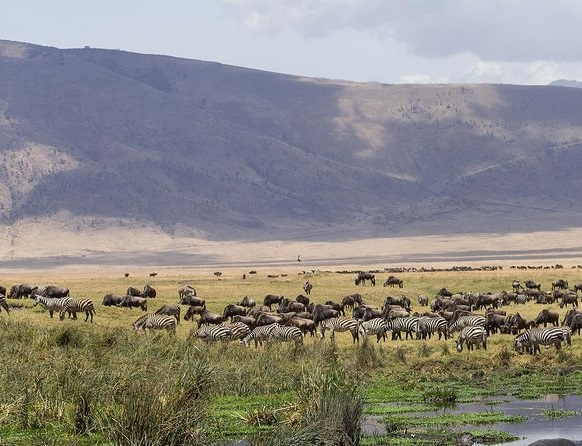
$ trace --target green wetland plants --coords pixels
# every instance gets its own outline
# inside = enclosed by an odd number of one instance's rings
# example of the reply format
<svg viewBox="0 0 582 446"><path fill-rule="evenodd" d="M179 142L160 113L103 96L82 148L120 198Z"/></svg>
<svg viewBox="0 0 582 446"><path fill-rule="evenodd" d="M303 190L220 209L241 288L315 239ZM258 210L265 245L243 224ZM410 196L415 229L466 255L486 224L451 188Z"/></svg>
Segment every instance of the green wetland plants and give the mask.
<svg viewBox="0 0 582 446"><path fill-rule="evenodd" d="M503 418L503 414L455 418L456 425L443 415L416 422L414 414L420 410L432 411L485 396L505 395L533 398L549 393L578 394L582 383L582 343L576 334L571 347L549 348L535 356L513 352L512 335L492 334L486 350L456 352L455 339L391 340L377 342L374 336L353 345L350 333L337 333L334 341L306 335L303 346L282 343L246 348L238 342L208 344L188 336L197 323L181 320L175 336L165 332L135 333L131 324L142 314L142 310L101 306L103 295L112 292L122 294L128 286L150 284L157 289L157 297L148 301L148 313L164 305L177 303L177 289L186 282L196 288L210 310L221 313L223 308L249 295L259 303L265 295L274 293L292 297L301 294L306 275L291 274L268 277L267 272L242 277L242 273L224 271L219 279L211 273L198 273L194 279L185 275L131 278L107 276L89 277L78 275L12 277L12 283L61 283L71 288L71 295L93 299L96 311L93 323L48 317L48 312L26 300L9 300L13 312L0 314L0 355L3 359L3 378L0 382L0 444L103 445L212 445L228 439L247 439L254 445L317 444L358 445L407 444L403 431L416 433L416 441L435 439L436 429L460 430L464 424L478 425ZM419 294L432 296L443 286L457 290L496 291L509 288L515 272L481 271L450 274L445 272L402 274L404 288L395 290L377 285L354 286L354 275L325 272L310 273L308 279L314 286L309 298L318 303L359 292L368 303L379 306L387 295L410 297L415 311L425 311L415 300ZM387 432L381 436L367 435L362 429L362 419L379 416ZM543 307L530 302L525 305L503 308L533 319ZM487 432L485 424L483 430L469 434L486 442L498 441L504 434ZM536 271L532 279L549 284L556 278L556 271ZM559 274L575 284L576 272L566 271Z"/></svg>

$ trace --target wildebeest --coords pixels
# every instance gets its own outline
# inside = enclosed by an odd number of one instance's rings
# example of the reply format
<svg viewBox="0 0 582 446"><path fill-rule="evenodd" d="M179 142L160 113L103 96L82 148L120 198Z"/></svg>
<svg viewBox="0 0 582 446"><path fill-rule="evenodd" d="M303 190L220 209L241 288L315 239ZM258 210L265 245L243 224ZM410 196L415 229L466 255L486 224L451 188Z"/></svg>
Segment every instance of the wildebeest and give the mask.
<svg viewBox="0 0 582 446"><path fill-rule="evenodd" d="M122 301L115 306L122 307L127 307L131 308L136 307L140 307L143 311L147 311L147 299L143 297L128 295L123 297Z"/></svg>
<svg viewBox="0 0 582 446"><path fill-rule="evenodd" d="M200 315L200 319L198 322L198 328L199 328L203 325L214 325L221 324L224 320L222 316L222 315L215 313L205 309Z"/></svg>
<svg viewBox="0 0 582 446"><path fill-rule="evenodd" d="M358 274L357 278L355 280L355 285L361 285L359 284L365 285L366 280L369 280L372 286L375 286L375 275L371 273L362 271L361 270Z"/></svg>
<svg viewBox="0 0 582 446"><path fill-rule="evenodd" d="M194 321L193 317L197 314L200 315L205 309L205 307L197 305L189 305L188 309L183 318L183 319L187 321L190 320Z"/></svg>
<svg viewBox="0 0 582 446"><path fill-rule="evenodd" d="M0 285L0 295L6 297L6 289L5 287Z"/></svg>
<svg viewBox="0 0 582 446"><path fill-rule="evenodd" d="M195 296L197 295L196 290L195 288L189 285L183 285L178 288L179 299L186 295L191 295Z"/></svg>
<svg viewBox="0 0 582 446"><path fill-rule="evenodd" d="M181 310L179 305L177 304L166 304L168 305L163 305L163 306L156 310L154 314L162 314L175 317L178 324L180 323L180 314Z"/></svg>
<svg viewBox="0 0 582 446"><path fill-rule="evenodd" d="M397 305L405 309L410 309L411 307L411 301L408 297L404 296L398 297L391 296L387 296L384 301L383 306L384 307L390 305Z"/></svg>
<svg viewBox="0 0 582 446"><path fill-rule="evenodd" d="M314 306L312 313L313 319L317 326L317 324L327 319L333 318L337 318L339 315L339 311L335 310L328 306L318 304Z"/></svg>
<svg viewBox="0 0 582 446"><path fill-rule="evenodd" d="M123 301L124 297L125 296L120 295L116 295L111 293L107 293L103 298L102 305L107 306L116 306L121 302Z"/></svg>
<svg viewBox="0 0 582 446"><path fill-rule="evenodd" d="M428 306L428 297L425 295L419 295L418 297L418 301L419 305L424 306Z"/></svg>
<svg viewBox="0 0 582 446"><path fill-rule="evenodd" d="M272 305L274 304L278 304L280 305L284 297L284 296L281 295L269 294L265 296L263 304L264 306L268 306L271 310Z"/></svg>
<svg viewBox="0 0 582 446"><path fill-rule="evenodd" d="M578 306L578 298L577 293L573 292L569 292L562 296L560 304L559 303L560 308L568 307L566 306L569 304L571 304L573 308Z"/></svg>
<svg viewBox="0 0 582 446"><path fill-rule="evenodd" d="M512 283L512 289L514 292L518 292L521 289L523 289L522 285L521 285L519 280L513 280Z"/></svg>
<svg viewBox="0 0 582 446"><path fill-rule="evenodd" d="M303 289L307 295L311 295L310 294L313 287L313 285L308 281L306 281L303 286Z"/></svg>
<svg viewBox="0 0 582 446"><path fill-rule="evenodd" d="M231 318L231 322L233 322L232 318L237 315L241 316L245 316L247 312L247 308L242 306L233 304L228 304L225 308L222 316L225 321L229 318Z"/></svg>
<svg viewBox="0 0 582 446"><path fill-rule="evenodd" d="M57 298L68 297L69 295L69 288L53 285L48 285L43 289L41 294L46 297L53 298Z"/></svg>
<svg viewBox="0 0 582 446"><path fill-rule="evenodd" d="M384 287L388 286L395 287L393 286L398 286L399 288L403 288L403 280L391 275L386 280L383 285Z"/></svg>
<svg viewBox="0 0 582 446"><path fill-rule="evenodd" d="M259 326L263 326L270 325L274 323L280 323L282 320L280 316L270 313L262 313L257 317L256 321L256 325Z"/></svg>
<svg viewBox="0 0 582 446"><path fill-rule="evenodd" d="M543 309L537 316L534 321L536 327L543 323L545 328L549 322L550 323L555 326L558 326L559 314L554 312L551 312L547 309Z"/></svg>
<svg viewBox="0 0 582 446"><path fill-rule="evenodd" d="M310 319L306 319L297 317L294 317L289 320L285 322L285 325L294 326L300 329L303 334L310 333L312 337L316 335L316 325L314 321Z"/></svg>
<svg viewBox="0 0 582 446"><path fill-rule="evenodd" d="M256 304L256 303L253 299L248 296L245 296L237 305L243 306L244 307L251 308L255 306Z"/></svg>
<svg viewBox="0 0 582 446"><path fill-rule="evenodd" d="M304 295L298 295L295 300L297 300L295 301L301 303L307 307L310 303L310 298Z"/></svg>
<svg viewBox="0 0 582 446"><path fill-rule="evenodd" d="M557 279L557 280L552 282L552 290L561 289L567 289L568 287L568 283L566 280L562 279Z"/></svg>
<svg viewBox="0 0 582 446"><path fill-rule="evenodd" d="M11 286L8 298L18 299L24 297L29 298L34 291L38 289L38 286L35 286L27 284L21 284L17 285Z"/></svg>
<svg viewBox="0 0 582 446"><path fill-rule="evenodd" d="M194 295L190 294L184 294L180 299L178 303L184 305L192 305L201 306L205 308L206 306L205 304L205 300Z"/></svg>
<svg viewBox="0 0 582 446"><path fill-rule="evenodd" d="M147 283L144 287L143 294L144 297L151 298L155 298L157 293L156 294L156 290L148 284Z"/></svg>
<svg viewBox="0 0 582 446"><path fill-rule="evenodd" d="M341 302L344 307L348 307L349 308L354 309L356 303L359 305L363 305L364 303L362 296L358 293L348 295L343 298Z"/></svg>
<svg viewBox="0 0 582 446"><path fill-rule="evenodd" d="M256 320L257 319L247 316L236 315L231 318L231 323L236 323L238 322L243 323L250 327L250 328L254 328L256 325Z"/></svg>
<svg viewBox="0 0 582 446"><path fill-rule="evenodd" d="M145 296L142 291L134 287L129 287L126 292L126 295L130 296L145 297Z"/></svg>
<svg viewBox="0 0 582 446"><path fill-rule="evenodd" d="M532 280L526 280L525 282L526 288L530 289L534 289L541 290L541 284L536 282Z"/></svg>

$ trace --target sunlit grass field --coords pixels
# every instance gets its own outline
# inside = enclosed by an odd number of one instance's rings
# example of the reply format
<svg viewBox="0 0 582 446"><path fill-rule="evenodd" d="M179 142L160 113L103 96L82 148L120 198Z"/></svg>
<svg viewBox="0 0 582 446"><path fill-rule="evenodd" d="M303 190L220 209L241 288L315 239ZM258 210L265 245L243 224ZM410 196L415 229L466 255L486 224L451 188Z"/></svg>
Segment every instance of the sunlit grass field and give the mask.
<svg viewBox="0 0 582 446"><path fill-rule="evenodd" d="M428 311L417 303L418 294L427 295L430 301L443 286L454 292L484 292L511 291L512 279L540 281L543 290L550 290L552 281L565 278L571 286L582 281L582 270L558 269L376 273L376 285L355 286L356 272L318 271L279 270L275 271L223 270L219 277L210 271L163 270L156 277L140 274L74 272L8 274L4 280L5 287L20 283L61 285L68 287L72 298L92 298L97 313L92 324L79 313L79 320L49 318L48 313L29 299L7 300L11 304L24 307L0 315L0 348L7 380L0 385L0 437L12 444L30 444L31 439L56 444L127 444L127 424L138 423L121 417L131 404L150 393L160 395L166 391L180 396L185 383L200 382L204 397L195 398L203 429L177 433L175 443L167 440L147 444L209 444L225 437L241 438L286 426L304 426L307 421L322 415L313 415L314 399L333 380L341 381L339 388L357 388L367 412L373 413L381 403L400 401L412 404L426 404L437 389L448 388L459 402L483 395L505 394L531 398L546 393L578 393L582 379L582 339L574 334L572 347L542 349L538 356L513 352L513 335L495 334L489 337L487 350L455 352L455 339L441 339L376 342L375 337L355 345L349 333L336 333L336 341L307 336L301 349L283 343L248 349L236 341L228 345L209 345L188 337L196 322L180 321L175 338L166 333L135 334L131 324L142 314L142 310L101 306L101 301L106 293L124 294L130 285L142 290L146 283L157 289L157 298L148 300L148 313L163 305L178 302L178 286L191 284L212 312L222 313L224 307L248 296L260 304L266 294L281 294L292 299L303 292L302 285L308 280L314 285L310 297L313 302L340 301L344 296L359 292L367 303L381 306L386 296L409 296L413 311ZM502 307L508 314L517 312L532 320L544 307L559 313L562 320L567 309L531 303ZM404 288L382 287L383 282L391 273L404 280ZM166 400L160 407L160 414L167 414Z"/></svg>

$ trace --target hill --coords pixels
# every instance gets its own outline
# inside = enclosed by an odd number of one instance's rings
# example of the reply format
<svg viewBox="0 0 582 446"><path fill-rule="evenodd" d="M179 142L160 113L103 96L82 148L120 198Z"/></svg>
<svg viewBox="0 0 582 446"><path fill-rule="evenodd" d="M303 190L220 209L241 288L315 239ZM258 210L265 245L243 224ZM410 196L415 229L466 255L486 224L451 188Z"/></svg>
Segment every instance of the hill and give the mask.
<svg viewBox="0 0 582 446"><path fill-rule="evenodd" d="M200 61L99 49L61 49L0 40L0 222L13 255L18 255L18 235L26 226L57 227L74 235L94 231L152 231L163 237L192 237L215 240L333 239L387 236L554 231L580 226L582 181L577 170L582 163L582 90L553 86L484 85L391 85L354 83L296 77Z"/></svg>

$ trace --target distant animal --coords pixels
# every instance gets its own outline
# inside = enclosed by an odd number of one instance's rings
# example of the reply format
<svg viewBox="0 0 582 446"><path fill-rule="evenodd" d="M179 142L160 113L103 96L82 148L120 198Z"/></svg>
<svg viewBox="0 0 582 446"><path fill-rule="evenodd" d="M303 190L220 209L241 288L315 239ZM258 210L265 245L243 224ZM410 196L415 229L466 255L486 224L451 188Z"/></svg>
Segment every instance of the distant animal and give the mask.
<svg viewBox="0 0 582 446"><path fill-rule="evenodd" d="M247 308L251 308L255 306L256 304L256 303L253 299L248 296L246 296L236 305L239 305Z"/></svg>
<svg viewBox="0 0 582 446"><path fill-rule="evenodd" d="M398 286L399 288L403 288L403 280L391 275L386 280L383 285L384 287L388 286L395 287L393 286Z"/></svg>
<svg viewBox="0 0 582 446"><path fill-rule="evenodd" d="M130 276L130 273L126 272L124 275L126 278Z"/></svg>
<svg viewBox="0 0 582 446"><path fill-rule="evenodd" d="M512 283L512 289L514 292L518 292L521 289L523 289L522 285L521 285L519 280L513 280Z"/></svg>
<svg viewBox="0 0 582 446"><path fill-rule="evenodd" d="M308 281L306 281L303 285L303 289L307 295L310 295L311 291L313 287L313 285Z"/></svg>
<svg viewBox="0 0 582 446"><path fill-rule="evenodd" d="M219 271L217 271L213 273L217 278L221 278L219 277L223 274Z"/></svg>
<svg viewBox="0 0 582 446"><path fill-rule="evenodd" d="M428 306L428 297L425 295L419 295L418 297L418 301L419 305L424 306Z"/></svg>
<svg viewBox="0 0 582 446"><path fill-rule="evenodd" d="M153 272L149 273L150 278L151 277L153 277L157 276L158 273L156 272Z"/></svg>
<svg viewBox="0 0 582 446"><path fill-rule="evenodd" d="M375 286L375 275L371 273L362 271L361 270L355 280L355 285L361 285L359 284L365 285L366 280L369 280L372 286Z"/></svg>

